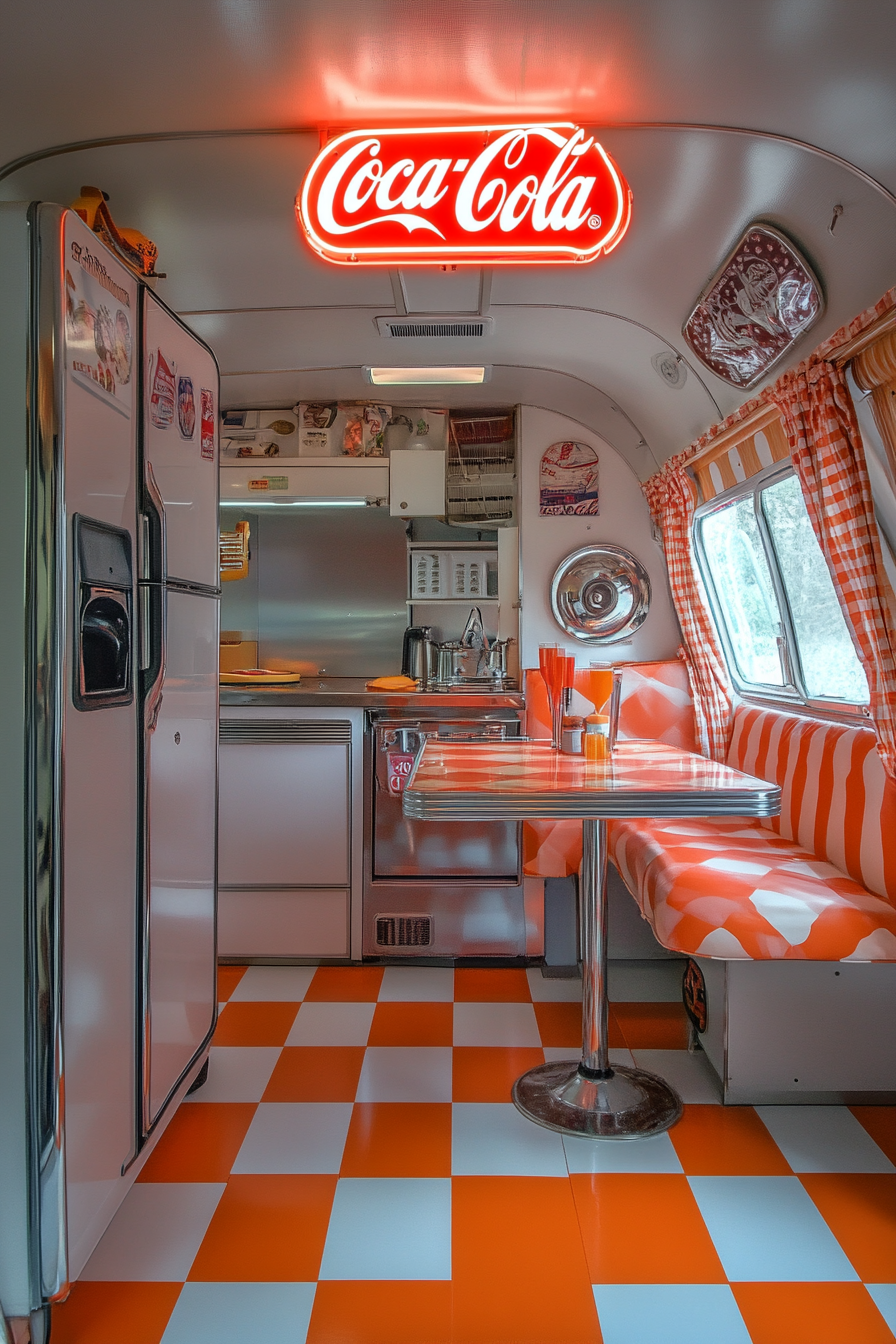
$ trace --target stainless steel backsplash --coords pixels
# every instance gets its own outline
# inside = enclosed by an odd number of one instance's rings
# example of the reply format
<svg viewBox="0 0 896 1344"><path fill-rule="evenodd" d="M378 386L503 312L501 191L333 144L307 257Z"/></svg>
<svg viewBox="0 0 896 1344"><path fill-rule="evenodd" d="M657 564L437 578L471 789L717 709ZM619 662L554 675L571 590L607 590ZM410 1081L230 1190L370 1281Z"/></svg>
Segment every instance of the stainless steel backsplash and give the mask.
<svg viewBox="0 0 896 1344"><path fill-rule="evenodd" d="M325 670L330 677L369 677L400 672L402 635L407 622L407 560L405 523L381 508L353 509L328 509L255 514L253 554L257 565L259 665L292 663L305 672Z"/></svg>

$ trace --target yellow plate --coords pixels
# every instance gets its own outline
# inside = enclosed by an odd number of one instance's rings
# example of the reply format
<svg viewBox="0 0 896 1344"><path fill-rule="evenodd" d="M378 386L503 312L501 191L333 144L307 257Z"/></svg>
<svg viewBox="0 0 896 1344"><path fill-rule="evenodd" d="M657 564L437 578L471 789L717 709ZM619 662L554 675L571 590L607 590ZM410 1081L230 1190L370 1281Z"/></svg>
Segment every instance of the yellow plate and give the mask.
<svg viewBox="0 0 896 1344"><path fill-rule="evenodd" d="M301 680L301 674L293 672L283 672L260 670L236 670L229 672L221 672L219 678L220 684L237 685L250 685L285 684L296 683Z"/></svg>

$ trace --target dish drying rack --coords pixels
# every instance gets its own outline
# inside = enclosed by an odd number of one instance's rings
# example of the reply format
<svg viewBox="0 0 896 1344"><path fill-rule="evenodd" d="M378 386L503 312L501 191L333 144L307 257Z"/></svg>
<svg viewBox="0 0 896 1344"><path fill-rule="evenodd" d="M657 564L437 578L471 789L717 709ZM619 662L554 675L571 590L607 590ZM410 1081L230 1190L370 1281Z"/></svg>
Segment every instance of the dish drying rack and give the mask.
<svg viewBox="0 0 896 1344"><path fill-rule="evenodd" d="M220 530L219 535L219 568L222 582L239 580L248 576L249 568L249 546L250 526L248 522L242 521L237 523L235 530L231 531Z"/></svg>
<svg viewBox="0 0 896 1344"><path fill-rule="evenodd" d="M516 496L516 477L514 419L512 412L464 416L451 416L449 420L449 443L446 468L446 514L448 522L456 525L481 526L507 525L513 522Z"/></svg>

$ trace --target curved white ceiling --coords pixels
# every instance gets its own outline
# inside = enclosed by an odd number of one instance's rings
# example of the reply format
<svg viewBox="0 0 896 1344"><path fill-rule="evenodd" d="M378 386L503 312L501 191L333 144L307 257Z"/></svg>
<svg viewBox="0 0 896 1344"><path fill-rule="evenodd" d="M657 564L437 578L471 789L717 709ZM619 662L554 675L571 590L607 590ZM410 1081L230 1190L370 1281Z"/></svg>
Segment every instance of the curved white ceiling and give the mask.
<svg viewBox="0 0 896 1344"><path fill-rule="evenodd" d="M0 180L0 199L72 199L86 182L110 191L115 218L147 232L160 246L160 295L210 341L218 354L228 403L284 404L303 396L364 396L361 364L486 361L495 372L477 400L528 400L579 416L611 441L643 476L745 398L698 365L683 343L680 329L700 291L750 221L762 217L792 236L820 275L828 304L822 319L788 358L792 363L896 281L896 155L896 9L886 0L756 0L750 6L725 0L497 0L383 1L194 0L189 9L160 0L149 11L100 0L38 0L20 11L0 50L0 160L37 156ZM318 132L287 127L469 117L570 116L594 123L633 187L635 216L627 238L611 257L586 267L500 267L490 277L495 336L479 342L391 342L379 337L372 318L396 311L389 272L331 267L311 253L298 236L291 205L298 183L319 142ZM447 311L476 307L480 274L408 269L402 272L410 310ZM673 391L653 372L650 357L669 348L687 358L685 387ZM53 145L134 136L135 143L79 148L47 156ZM828 230L836 204L844 208L833 234ZM770 135L808 141L822 154ZM667 123L662 126L620 126L629 121ZM187 132L232 132L172 139Z"/></svg>

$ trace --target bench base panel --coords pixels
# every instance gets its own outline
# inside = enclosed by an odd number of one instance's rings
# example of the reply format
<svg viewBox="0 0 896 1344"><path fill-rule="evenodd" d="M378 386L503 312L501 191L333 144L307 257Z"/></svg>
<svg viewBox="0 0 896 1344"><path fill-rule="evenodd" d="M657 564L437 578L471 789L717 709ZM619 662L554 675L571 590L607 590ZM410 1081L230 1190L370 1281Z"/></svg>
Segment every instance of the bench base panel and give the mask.
<svg viewBox="0 0 896 1344"><path fill-rule="evenodd" d="M708 1024L699 1041L721 1082L725 1104L893 1104L896 1099L896 1033L891 1026L896 1018L896 963L865 963L724 961L695 958L705 978Z"/></svg>

